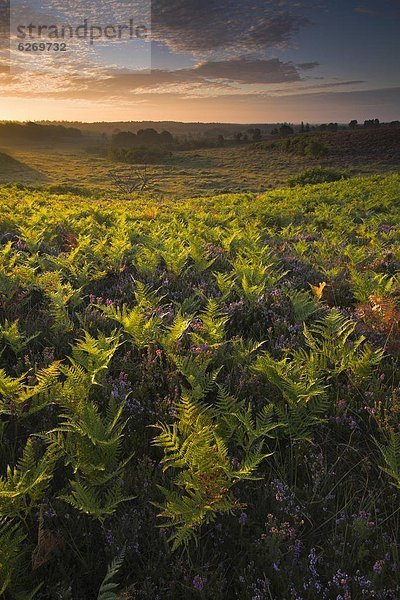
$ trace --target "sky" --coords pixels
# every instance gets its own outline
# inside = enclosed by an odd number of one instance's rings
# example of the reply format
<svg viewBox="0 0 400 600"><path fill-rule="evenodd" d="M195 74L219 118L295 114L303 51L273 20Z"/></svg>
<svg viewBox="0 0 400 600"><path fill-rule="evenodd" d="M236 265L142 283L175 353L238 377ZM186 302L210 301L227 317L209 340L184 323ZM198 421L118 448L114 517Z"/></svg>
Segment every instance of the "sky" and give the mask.
<svg viewBox="0 0 400 600"><path fill-rule="evenodd" d="M387 121L400 119L400 37L399 33L400 0L151 0L11 0L9 34L0 31L0 119L33 120L126 121L135 120L249 123L299 122L345 122L375 118ZM46 47L34 50L28 45L44 43Z"/></svg>

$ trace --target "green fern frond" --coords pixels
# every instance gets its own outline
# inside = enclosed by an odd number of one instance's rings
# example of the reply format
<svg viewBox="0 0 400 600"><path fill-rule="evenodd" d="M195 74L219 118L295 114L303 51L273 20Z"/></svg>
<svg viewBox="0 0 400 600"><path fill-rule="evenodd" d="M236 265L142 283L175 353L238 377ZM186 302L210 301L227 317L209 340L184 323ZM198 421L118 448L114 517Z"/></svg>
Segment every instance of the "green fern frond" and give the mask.
<svg viewBox="0 0 400 600"><path fill-rule="evenodd" d="M103 522L108 517L114 514L120 504L135 499L135 496L124 496L119 482L118 481L112 485L109 484L105 493L98 488L89 485L78 480L70 481L71 490L69 494L63 494L58 497L79 511L89 515L98 521Z"/></svg>
<svg viewBox="0 0 400 600"><path fill-rule="evenodd" d="M380 467L391 479L391 483L398 489L400 489L400 432L392 432L385 444L376 442L377 445L385 462L385 466Z"/></svg>
<svg viewBox="0 0 400 600"><path fill-rule="evenodd" d="M39 333L28 337L21 332L19 326L19 319L13 322L9 322L6 318L4 325L0 325L0 340L4 340L5 343L11 348L13 352L17 355L21 354L28 346L32 340L38 337Z"/></svg>
<svg viewBox="0 0 400 600"><path fill-rule="evenodd" d="M168 353L172 353L176 350L176 346L181 339L184 334L187 330L191 322L191 318L184 318L182 314L178 312L171 326L167 330L161 337L161 343Z"/></svg>
<svg viewBox="0 0 400 600"><path fill-rule="evenodd" d="M118 335L112 335L110 338L100 334L98 338L92 337L86 330L82 339L78 340L72 349L72 355L71 364L83 367L90 377L91 383L94 384L98 383L101 378L104 371L106 371L111 360L120 344Z"/></svg>
<svg viewBox="0 0 400 600"><path fill-rule="evenodd" d="M293 315L296 322L303 322L308 320L310 316L311 316L320 310L320 305L309 292L301 290L295 290L288 293L288 294L292 304Z"/></svg>
<svg viewBox="0 0 400 600"><path fill-rule="evenodd" d="M106 575L103 580L101 584L97 598L97 600L118 600L119 595L114 592L118 587L118 585L110 580L114 579L122 567L125 556L125 547L116 558L115 557L108 567Z"/></svg>
<svg viewBox="0 0 400 600"><path fill-rule="evenodd" d="M55 465L60 456L58 449L54 446L47 448L42 457L38 459L33 439L29 438L25 446L22 456L15 467L8 466L5 478L0 476L0 514L7 516L11 518L21 515L27 515L44 495L52 478Z"/></svg>
<svg viewBox="0 0 400 600"><path fill-rule="evenodd" d="M215 272L213 274L216 280L218 288L222 295L222 300L225 301L231 296L232 292L235 288L236 277L235 273L227 273Z"/></svg>
<svg viewBox="0 0 400 600"><path fill-rule="evenodd" d="M19 524L4 518L0 518L0 596L2 597L12 585L14 582L14 577L16 572L19 567L22 556L21 546L26 536L22 532Z"/></svg>
<svg viewBox="0 0 400 600"><path fill-rule="evenodd" d="M177 420L173 425L158 424L159 433L153 441L153 445L160 447L164 454L162 461L163 468L173 472L173 490L160 488L166 499L160 516L164 517L166 526L174 529L171 539L173 551L182 544L186 545L194 538L199 527L215 520L218 514L234 511L238 506L231 489L243 480L256 478L255 472L263 460L272 454L262 452L266 436L276 426L266 413L254 420L252 410L220 387L216 404L211 407L190 393L185 394L176 408ZM242 449L243 458L232 466L231 446Z"/></svg>

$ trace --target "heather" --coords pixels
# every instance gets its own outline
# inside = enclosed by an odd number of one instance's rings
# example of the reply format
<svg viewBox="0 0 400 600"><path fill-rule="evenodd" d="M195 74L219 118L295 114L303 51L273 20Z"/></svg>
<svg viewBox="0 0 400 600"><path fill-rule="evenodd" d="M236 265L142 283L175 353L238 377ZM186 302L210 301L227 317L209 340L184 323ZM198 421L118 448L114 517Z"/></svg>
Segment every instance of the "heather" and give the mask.
<svg viewBox="0 0 400 600"><path fill-rule="evenodd" d="M400 384L399 369L400 343L400 178L396 174L279 189L265 194L233 194L175 202L145 195L129 200L106 193L95 200L72 194L58 195L9 187L0 189L0 593L11 599L25 598L82 600L91 598L180 599L394 599L399 597Z"/></svg>

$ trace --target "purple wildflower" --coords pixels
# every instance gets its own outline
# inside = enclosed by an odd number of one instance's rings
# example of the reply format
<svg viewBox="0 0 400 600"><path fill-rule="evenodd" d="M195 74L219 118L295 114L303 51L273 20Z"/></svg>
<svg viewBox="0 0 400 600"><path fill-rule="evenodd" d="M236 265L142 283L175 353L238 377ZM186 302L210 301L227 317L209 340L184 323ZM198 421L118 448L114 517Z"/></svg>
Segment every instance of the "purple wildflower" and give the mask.
<svg viewBox="0 0 400 600"><path fill-rule="evenodd" d="M243 512L242 512L239 517L239 521L240 525L244 526L247 523L248 517L247 513Z"/></svg>
<svg viewBox="0 0 400 600"><path fill-rule="evenodd" d="M114 541L114 538L111 530L107 530L104 535L105 539L107 545L112 545Z"/></svg>
<svg viewBox="0 0 400 600"><path fill-rule="evenodd" d="M302 543L300 539L296 539L293 545L293 554L294 562L296 563L299 561L302 548Z"/></svg>
<svg viewBox="0 0 400 600"><path fill-rule="evenodd" d="M207 579L206 578L201 576L202 575L196 575L192 581L193 587L199 591L202 591L207 581Z"/></svg>
<svg viewBox="0 0 400 600"><path fill-rule="evenodd" d="M377 560L373 566L373 571L378 574L381 574L384 566L385 562L384 560Z"/></svg>

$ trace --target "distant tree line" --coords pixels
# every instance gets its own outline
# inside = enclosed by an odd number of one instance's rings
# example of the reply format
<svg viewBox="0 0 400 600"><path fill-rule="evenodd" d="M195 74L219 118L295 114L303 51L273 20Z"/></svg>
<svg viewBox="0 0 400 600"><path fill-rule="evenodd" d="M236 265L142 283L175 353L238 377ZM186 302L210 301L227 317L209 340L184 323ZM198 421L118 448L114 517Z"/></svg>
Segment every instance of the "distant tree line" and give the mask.
<svg viewBox="0 0 400 600"><path fill-rule="evenodd" d="M63 140L76 140L82 138L82 130L72 127L67 127L60 125L44 125L32 122L23 123L13 122L2 122L0 125L0 139L4 142L10 143L17 142L49 142Z"/></svg>
<svg viewBox="0 0 400 600"><path fill-rule="evenodd" d="M111 137L107 147L97 148L98 153L115 161L130 164L157 164L163 162L171 156L171 148L177 143L171 133L165 130L159 133L153 128L140 129L137 133L125 131L116 130Z"/></svg>
<svg viewBox="0 0 400 600"><path fill-rule="evenodd" d="M294 127L286 123L285 123L279 126L279 128L277 127L273 129L270 133L275 136L276 134L276 136L280 135L281 137L285 137L289 135L291 135L295 133Z"/></svg>
<svg viewBox="0 0 400 600"><path fill-rule="evenodd" d="M295 134L296 133L305 133L321 131L336 132L340 130L350 129L351 130L362 128L368 129L373 128L377 128L384 126L394 128L400 127L400 121L393 121L389 123L381 123L379 119L373 119L365 120L363 124L359 124L357 120L351 120L347 127L345 125L341 125L335 122L325 123L317 125L311 125L308 123L301 122L300 126L296 126L284 123L270 131L270 135L282 137L287 137Z"/></svg>
<svg viewBox="0 0 400 600"><path fill-rule="evenodd" d="M141 147L170 147L174 145L174 138L169 131L163 131L159 134L154 128L140 129L136 134L128 131L117 131L112 135L111 142L114 147L124 147L128 148Z"/></svg>
<svg viewBox="0 0 400 600"><path fill-rule="evenodd" d="M376 118L377 119L373 119L365 120L364 123L364 128L379 128L381 125L380 120ZM362 125L359 125L358 121L354 119L354 120L350 121L349 126L350 129L356 129Z"/></svg>
<svg viewBox="0 0 400 600"><path fill-rule="evenodd" d="M151 127L142 128L135 132L116 129L111 135L104 132L100 135L95 136L88 131L74 127L68 126L67 122L58 123L44 122L39 123L31 122L0 122L0 142L5 145L16 143L53 143L65 141L82 143L82 140L90 140L93 145L86 149L92 153L104 156L111 156L117 160L132 162L140 161L140 156L149 158L143 162L154 162L173 151L232 146L270 140L273 137L286 139L298 134L306 134L310 132L335 132L339 130L374 129L381 127L389 127L396 128L400 127L400 122L382 123L376 118L366 120L360 124L355 118L346 125L331 122L318 125L311 125L303 122L299 125L284 123L276 125L272 130L264 129L254 126L236 130L225 131L221 125L196 136L191 134L177 137L167 130L158 131ZM314 148L310 145L305 151L311 154L317 154L322 152L322 148ZM154 151L146 153L145 149Z"/></svg>
<svg viewBox="0 0 400 600"><path fill-rule="evenodd" d="M369 119L364 121L363 125L359 123L356 119L351 120L349 124L349 129L356 129L362 127L367 129L374 128L378 128L383 126L393 128L400 128L400 121L394 121L387 123L381 123L379 119L375 118L376 119Z"/></svg>
<svg viewBox="0 0 400 600"><path fill-rule="evenodd" d="M378 128L382 126L388 126L392 128L396 128L400 127L400 121L393 121L389 123L381 123L379 119L376 118L374 119L365 120L363 126L364 128ZM350 121L349 126L350 129L356 129L362 126L356 119Z"/></svg>
<svg viewBox="0 0 400 600"><path fill-rule="evenodd" d="M153 128L140 129L136 134L128 131L115 131L111 138L111 144L113 148L158 148L184 150L222 146L228 144L255 141L261 141L263 138L263 133L260 128L256 127L247 129L246 132L239 131L232 134L231 138L225 136L221 133L214 132L214 137L209 136L197 137L188 136L181 138L176 138L170 132L165 130L159 133Z"/></svg>

